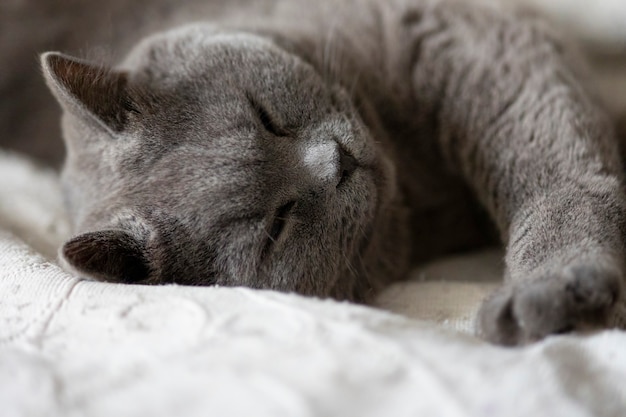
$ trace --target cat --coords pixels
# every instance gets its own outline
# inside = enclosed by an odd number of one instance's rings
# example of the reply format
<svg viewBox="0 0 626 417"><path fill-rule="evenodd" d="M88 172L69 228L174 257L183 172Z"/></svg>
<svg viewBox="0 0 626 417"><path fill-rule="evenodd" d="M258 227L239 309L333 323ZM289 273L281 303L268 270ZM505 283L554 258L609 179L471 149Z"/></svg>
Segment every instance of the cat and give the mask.
<svg viewBox="0 0 626 417"><path fill-rule="evenodd" d="M113 66L51 51L41 56L44 79L63 109L62 125L67 154L62 173L63 189L76 234L59 250L63 264L73 272L104 281L133 283L244 286L365 302L391 282L403 279L411 266L437 256L500 241L506 246L505 283L480 307L478 333L491 342L513 346L590 326L605 326L623 293L624 231L623 167L610 121L587 89L577 59L563 40L537 19L454 0L354 0L338 1L270 0L262 2L190 2L175 7L164 2L128 5L158 18L129 19L124 12L124 30L110 47L128 53Z"/></svg>

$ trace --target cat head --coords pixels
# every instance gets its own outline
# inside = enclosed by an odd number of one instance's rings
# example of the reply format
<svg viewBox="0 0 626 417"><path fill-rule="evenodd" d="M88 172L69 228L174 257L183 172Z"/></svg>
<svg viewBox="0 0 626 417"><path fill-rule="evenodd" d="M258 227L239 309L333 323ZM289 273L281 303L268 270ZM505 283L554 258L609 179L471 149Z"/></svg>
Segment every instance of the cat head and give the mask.
<svg viewBox="0 0 626 417"><path fill-rule="evenodd" d="M206 26L191 26L150 37L138 45L118 68L109 68L57 53L46 53L41 57L46 81L64 110L63 125L67 156L61 179L76 235L62 246L60 256L65 265L84 276L112 282L240 285L340 298L364 298L371 289L403 269L405 253L396 246L403 237L402 214L393 201L397 194L392 163L382 152L345 90L322 78L313 66L262 37L234 32L221 32Z"/></svg>

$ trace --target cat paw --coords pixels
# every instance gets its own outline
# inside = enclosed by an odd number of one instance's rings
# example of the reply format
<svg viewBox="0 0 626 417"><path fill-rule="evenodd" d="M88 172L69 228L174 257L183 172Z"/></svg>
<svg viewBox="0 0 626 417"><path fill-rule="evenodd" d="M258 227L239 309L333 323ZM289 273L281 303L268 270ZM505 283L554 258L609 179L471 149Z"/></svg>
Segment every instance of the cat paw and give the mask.
<svg viewBox="0 0 626 417"><path fill-rule="evenodd" d="M592 328L606 327L613 311L621 295L622 283L622 275L619 268L596 266L583 264L563 267L558 272L542 273L536 278L528 281L506 284L484 301L478 315L478 329L483 338L494 343L505 345L520 345L535 341L550 335Z"/></svg>

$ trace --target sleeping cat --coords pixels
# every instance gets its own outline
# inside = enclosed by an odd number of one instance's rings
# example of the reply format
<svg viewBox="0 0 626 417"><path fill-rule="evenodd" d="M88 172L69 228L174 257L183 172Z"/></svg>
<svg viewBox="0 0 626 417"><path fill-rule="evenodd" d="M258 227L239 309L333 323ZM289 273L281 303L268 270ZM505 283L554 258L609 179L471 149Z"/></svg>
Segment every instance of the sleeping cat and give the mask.
<svg viewBox="0 0 626 417"><path fill-rule="evenodd" d="M479 317L481 335L498 344L518 344L591 325L605 325L623 291L624 221L623 170L610 123L584 88L576 63L562 42L539 22L479 6L443 0L354 0L340 1L270 0L223 5L189 2L197 23L187 23L180 13L159 25L146 19L126 28L124 42L149 30L156 33L138 42L118 65L112 67L54 52L42 54L45 79L65 112L62 123L67 151L62 180L76 235L61 248L62 262L77 273L106 281L148 284L240 285L365 302L389 282L404 278L411 265L443 254L501 240L506 247L506 273L504 285L483 304Z"/></svg>

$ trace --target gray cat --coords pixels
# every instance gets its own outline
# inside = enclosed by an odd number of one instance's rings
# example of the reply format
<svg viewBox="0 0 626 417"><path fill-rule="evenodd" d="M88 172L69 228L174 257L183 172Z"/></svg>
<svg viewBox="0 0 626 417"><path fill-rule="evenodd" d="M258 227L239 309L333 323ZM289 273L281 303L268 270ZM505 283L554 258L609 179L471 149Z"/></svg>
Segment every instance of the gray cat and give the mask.
<svg viewBox="0 0 626 417"><path fill-rule="evenodd" d="M135 19L112 46L123 50L130 40L157 31L134 46L118 66L111 67L53 52L41 56L46 81L64 110L63 128L67 151L62 180L76 234L60 251L65 264L78 273L107 281L149 284L240 285L365 302L389 282L404 278L411 265L448 253L502 240L506 246L506 276L504 285L482 305L479 330L486 339L503 344L519 344L592 325L604 326L622 293L624 266L624 219L623 170L609 121L587 93L576 63L560 40L537 21L479 6L440 0L363 0L333 1L278 0L261 2L188 2L188 12L163 12L165 2L158 3L159 19ZM211 22L180 25L191 17Z"/></svg>

